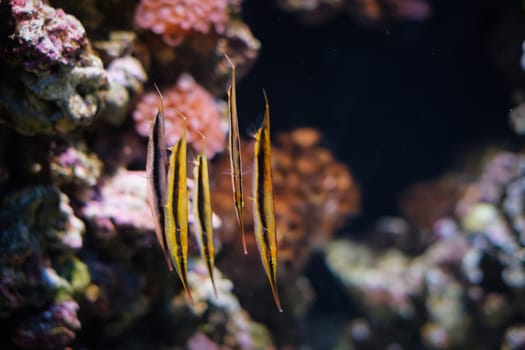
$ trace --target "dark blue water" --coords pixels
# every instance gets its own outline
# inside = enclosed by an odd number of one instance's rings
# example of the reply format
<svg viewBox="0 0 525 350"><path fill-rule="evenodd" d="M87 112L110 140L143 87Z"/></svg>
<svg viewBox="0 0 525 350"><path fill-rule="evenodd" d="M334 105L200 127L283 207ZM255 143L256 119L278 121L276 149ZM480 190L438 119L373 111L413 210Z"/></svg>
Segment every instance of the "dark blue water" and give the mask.
<svg viewBox="0 0 525 350"><path fill-rule="evenodd" d="M403 188L419 180L436 176L447 169L463 150L488 139L499 140L511 136L506 119L511 103L510 99L511 83L504 77L504 69L496 64L494 51L515 56L515 63L519 62L520 41L496 43L495 34L502 25L506 11L512 11L519 2L501 1L494 5L489 1L435 1L433 17L425 23L401 22L374 29L357 24L346 14L321 27L304 27L292 17L276 10L270 1L245 1L244 16L254 33L262 42L261 55L255 68L240 84L241 127L247 127L263 109L261 87L267 88L272 109L272 128L277 131L306 125L319 128L325 133L327 145L350 166L362 187L364 202L363 216L355 224L368 224L380 215L397 213L396 196Z"/></svg>

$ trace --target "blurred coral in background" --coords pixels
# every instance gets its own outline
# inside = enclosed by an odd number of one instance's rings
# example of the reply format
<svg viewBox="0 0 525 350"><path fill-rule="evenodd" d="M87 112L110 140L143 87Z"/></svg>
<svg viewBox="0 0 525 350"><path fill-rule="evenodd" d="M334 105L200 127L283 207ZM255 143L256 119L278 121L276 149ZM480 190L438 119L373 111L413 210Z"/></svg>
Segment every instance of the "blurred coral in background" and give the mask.
<svg viewBox="0 0 525 350"><path fill-rule="evenodd" d="M206 150L209 158L213 157L217 153L223 151L225 147L227 127L221 120L219 105L210 93L197 83L190 74L184 73L179 78L175 86L163 92L164 110L167 146L172 146L182 135L184 121L179 112L187 118L187 140L198 152L202 147L203 141L199 132L203 133L206 138ZM133 114L137 131L142 136L146 137L149 133L152 118L158 110L160 98L156 92L151 92L142 96Z"/></svg>
<svg viewBox="0 0 525 350"><path fill-rule="evenodd" d="M301 21L307 24L319 24L328 20L345 11L360 21L371 24L379 24L395 20L403 20L422 21L428 18L431 14L431 6L427 0L277 0L278 5L284 10L292 13L299 17Z"/></svg>
<svg viewBox="0 0 525 350"><path fill-rule="evenodd" d="M141 0L136 9L135 16L135 22L140 28L152 30L156 34L162 35L164 41L171 46L178 46L189 35L196 32L198 33L207 34L211 31L222 34L228 18L228 0Z"/></svg>

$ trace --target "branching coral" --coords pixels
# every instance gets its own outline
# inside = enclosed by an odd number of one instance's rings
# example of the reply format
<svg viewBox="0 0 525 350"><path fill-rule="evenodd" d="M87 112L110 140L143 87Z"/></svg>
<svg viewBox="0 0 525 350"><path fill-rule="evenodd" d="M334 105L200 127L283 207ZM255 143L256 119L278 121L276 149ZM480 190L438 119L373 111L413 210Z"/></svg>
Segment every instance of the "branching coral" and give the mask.
<svg viewBox="0 0 525 350"><path fill-rule="evenodd" d="M146 29L150 29L154 32L161 35L166 43L172 46L176 46L180 45L184 38L193 33L199 33L208 34L212 29L217 33L222 33L228 19L228 0L142 0L136 9L135 16L135 23L141 28Z"/></svg>
<svg viewBox="0 0 525 350"><path fill-rule="evenodd" d="M213 157L217 153L224 150L226 138L226 127L222 122L218 106L213 97L188 74L182 74L174 87L170 88L163 92L164 100L164 109L166 136L168 146L172 145L179 140L182 135L183 125L183 120L177 111L187 116L187 141L197 150L201 149L203 141L199 131L206 135L206 150L209 158ZM157 112L159 103L159 97L157 93L152 92L144 95L138 104L133 115L139 135L148 136L150 128L150 122Z"/></svg>

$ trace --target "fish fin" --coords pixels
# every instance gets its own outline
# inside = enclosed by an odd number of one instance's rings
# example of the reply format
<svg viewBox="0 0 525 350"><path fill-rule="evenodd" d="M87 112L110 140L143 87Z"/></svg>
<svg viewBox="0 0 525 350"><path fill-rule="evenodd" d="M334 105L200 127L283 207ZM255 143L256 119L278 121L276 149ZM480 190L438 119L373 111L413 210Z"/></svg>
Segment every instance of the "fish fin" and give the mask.
<svg viewBox="0 0 525 350"><path fill-rule="evenodd" d="M182 262L177 270L178 273L181 281L186 295L191 304L194 305L195 303L191 293L187 279L187 268L186 263Z"/></svg>
<svg viewBox="0 0 525 350"><path fill-rule="evenodd" d="M274 300L278 311L282 313L283 311L280 301L279 295L277 289L275 282L271 283L270 282Z"/></svg>
<svg viewBox="0 0 525 350"><path fill-rule="evenodd" d="M239 224L241 229L241 233L243 250L244 255L248 255L248 252L246 238L246 234L244 226L244 223L242 217L242 213L239 222Z"/></svg>
<svg viewBox="0 0 525 350"><path fill-rule="evenodd" d="M214 293L215 299L218 299L218 294L214 278L214 273L213 275L214 269L214 265L212 261L208 260L207 262L207 266Z"/></svg>
<svg viewBox="0 0 525 350"><path fill-rule="evenodd" d="M251 122L247 128L246 131L246 133L251 140L255 141L256 139L256 134L261 125L262 125L263 115L261 112L260 114L258 114L256 118L256 122Z"/></svg>
<svg viewBox="0 0 525 350"><path fill-rule="evenodd" d="M269 280L273 296L276 306L279 312L283 312L277 287L277 280L275 266L276 261L271 261L274 259L270 259L269 263L264 267L269 269L266 272Z"/></svg>

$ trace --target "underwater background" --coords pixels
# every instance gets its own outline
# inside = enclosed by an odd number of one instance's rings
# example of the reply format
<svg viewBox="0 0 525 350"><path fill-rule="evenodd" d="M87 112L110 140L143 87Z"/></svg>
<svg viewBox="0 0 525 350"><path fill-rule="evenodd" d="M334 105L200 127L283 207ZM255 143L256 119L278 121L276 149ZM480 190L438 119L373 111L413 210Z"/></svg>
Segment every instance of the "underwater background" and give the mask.
<svg viewBox="0 0 525 350"><path fill-rule="evenodd" d="M0 345L2 349L391 349L525 349L525 43L525 3L515 0L81 0L0 0ZM195 219L190 213L188 280L195 303L188 302L176 272L169 272L157 239L147 191L146 154L151 124L160 104L154 83L163 94L167 147L180 140L184 124L177 111L188 116L188 178L193 179L192 162L204 146L210 161L211 196L215 230L217 299L193 235ZM263 87L268 94L271 113L273 187L278 249L278 287L284 312L278 312L259 257L253 217L254 133L261 124L264 108ZM226 52L237 68L237 92L245 197L245 228L248 235L248 255L243 255L229 172L227 90L232 80Z"/></svg>

